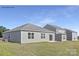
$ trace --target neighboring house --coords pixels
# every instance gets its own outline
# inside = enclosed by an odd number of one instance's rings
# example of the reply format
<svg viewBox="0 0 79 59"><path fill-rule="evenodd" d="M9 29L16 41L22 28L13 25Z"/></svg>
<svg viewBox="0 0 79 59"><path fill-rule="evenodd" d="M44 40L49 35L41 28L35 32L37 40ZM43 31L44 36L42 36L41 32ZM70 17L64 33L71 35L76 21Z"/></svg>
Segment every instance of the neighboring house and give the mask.
<svg viewBox="0 0 79 59"><path fill-rule="evenodd" d="M31 24L27 24L20 26L8 31L7 31L3 33L3 39L14 42L25 43L38 42L52 41L55 41L55 33L52 31L48 30L44 28L42 28L38 26Z"/></svg>
<svg viewBox="0 0 79 59"><path fill-rule="evenodd" d="M78 39L77 32L67 29L65 29L66 31L67 36L67 40L72 41L77 41Z"/></svg>
<svg viewBox="0 0 79 59"><path fill-rule="evenodd" d="M48 23L45 27L44 25L44 28L55 32L55 41L66 41L66 31L62 28L58 26L54 25L49 25Z"/></svg>

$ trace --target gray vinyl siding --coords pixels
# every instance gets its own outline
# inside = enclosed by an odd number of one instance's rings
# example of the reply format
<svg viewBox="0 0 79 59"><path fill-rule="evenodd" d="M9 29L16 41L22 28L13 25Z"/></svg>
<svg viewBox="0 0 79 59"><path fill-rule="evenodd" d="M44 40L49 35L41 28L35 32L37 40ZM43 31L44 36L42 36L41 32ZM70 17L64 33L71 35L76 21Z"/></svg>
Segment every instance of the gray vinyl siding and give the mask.
<svg viewBox="0 0 79 59"><path fill-rule="evenodd" d="M56 34L66 34L66 31L62 29L56 29Z"/></svg>
<svg viewBox="0 0 79 59"><path fill-rule="evenodd" d="M6 39L11 42L23 43L27 43L38 42L46 42L51 41L49 39L49 35L52 35L53 37L52 41L55 41L55 33L49 33L41 32L37 32L25 31L15 31L11 32L8 32L3 34L3 39ZM34 39L28 39L28 33L34 33ZM45 39L41 39L41 34L44 33L45 35ZM10 37L9 38L9 36L10 36Z"/></svg>
<svg viewBox="0 0 79 59"><path fill-rule="evenodd" d="M21 43L26 43L39 42L48 42L49 40L49 36L50 34L53 35L53 42L55 38L55 34L53 33L45 33L45 39L41 39L41 33L44 33L42 32L34 32L28 31L30 32L22 31L21 32ZM34 33L34 39L28 39L28 33Z"/></svg>
<svg viewBox="0 0 79 59"><path fill-rule="evenodd" d="M77 32L69 31L71 30L66 30L67 38L67 40L72 41L77 41L78 40L77 37Z"/></svg>
<svg viewBox="0 0 79 59"><path fill-rule="evenodd" d="M3 39L7 39L8 41L17 42L21 43L21 32L19 31L16 31L12 32L8 32L3 34Z"/></svg>
<svg viewBox="0 0 79 59"><path fill-rule="evenodd" d="M72 32L68 31L66 31L67 36L67 40L72 41Z"/></svg>
<svg viewBox="0 0 79 59"><path fill-rule="evenodd" d="M62 41L67 41L67 35L66 34L62 34Z"/></svg>
<svg viewBox="0 0 79 59"><path fill-rule="evenodd" d="M73 32L75 33L72 33L72 41L77 41L78 40L77 37L77 33Z"/></svg>

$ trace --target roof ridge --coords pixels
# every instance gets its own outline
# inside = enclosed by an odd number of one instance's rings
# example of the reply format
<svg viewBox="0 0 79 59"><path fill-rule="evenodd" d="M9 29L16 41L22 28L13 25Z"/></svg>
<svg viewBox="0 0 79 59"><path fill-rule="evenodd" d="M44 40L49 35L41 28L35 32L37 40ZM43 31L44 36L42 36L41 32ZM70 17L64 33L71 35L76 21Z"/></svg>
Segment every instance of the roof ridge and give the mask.
<svg viewBox="0 0 79 59"><path fill-rule="evenodd" d="M46 27L47 25L52 27L52 26L56 28L65 29L57 25L47 24Z"/></svg>
<svg viewBox="0 0 79 59"><path fill-rule="evenodd" d="M22 25L15 28L9 31L15 31L20 30L24 30L29 31L27 30L31 31L35 31L46 32L54 32L49 30L48 30L37 25L29 23Z"/></svg>

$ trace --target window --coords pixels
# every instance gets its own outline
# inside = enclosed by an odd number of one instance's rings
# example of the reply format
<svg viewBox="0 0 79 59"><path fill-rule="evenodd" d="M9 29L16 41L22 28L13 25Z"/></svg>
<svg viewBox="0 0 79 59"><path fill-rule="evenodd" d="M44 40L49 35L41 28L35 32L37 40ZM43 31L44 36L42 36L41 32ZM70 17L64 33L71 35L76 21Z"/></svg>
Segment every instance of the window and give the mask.
<svg viewBox="0 0 79 59"><path fill-rule="evenodd" d="M45 39L45 34L42 33L41 35L41 39Z"/></svg>
<svg viewBox="0 0 79 59"><path fill-rule="evenodd" d="M34 39L34 33L32 33L32 39Z"/></svg>
<svg viewBox="0 0 79 59"><path fill-rule="evenodd" d="M28 33L28 39L32 39L30 38L31 34L32 33Z"/></svg>
<svg viewBox="0 0 79 59"><path fill-rule="evenodd" d="M34 39L34 33L28 33L28 39Z"/></svg>

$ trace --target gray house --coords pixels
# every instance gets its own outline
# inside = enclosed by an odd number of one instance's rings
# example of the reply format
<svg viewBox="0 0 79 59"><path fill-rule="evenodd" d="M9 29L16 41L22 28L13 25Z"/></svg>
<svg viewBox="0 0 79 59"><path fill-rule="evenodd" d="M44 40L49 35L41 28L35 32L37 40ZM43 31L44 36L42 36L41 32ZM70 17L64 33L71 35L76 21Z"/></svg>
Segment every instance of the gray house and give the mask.
<svg viewBox="0 0 79 59"><path fill-rule="evenodd" d="M67 36L67 40L72 41L77 41L78 40L77 36L78 38L77 34L78 33L69 29L65 29L66 31Z"/></svg>
<svg viewBox="0 0 79 59"><path fill-rule="evenodd" d="M6 40L14 42L25 43L38 42L46 42L53 41L51 42L55 41L55 33L52 31L48 30L44 28L42 28L38 26L31 24L26 24L21 26L20 26L8 31L4 32L3 35L3 39Z"/></svg>
<svg viewBox="0 0 79 59"><path fill-rule="evenodd" d="M55 32L55 41L66 41L66 31L62 28L58 26L54 25L51 25L47 24L44 28Z"/></svg>

